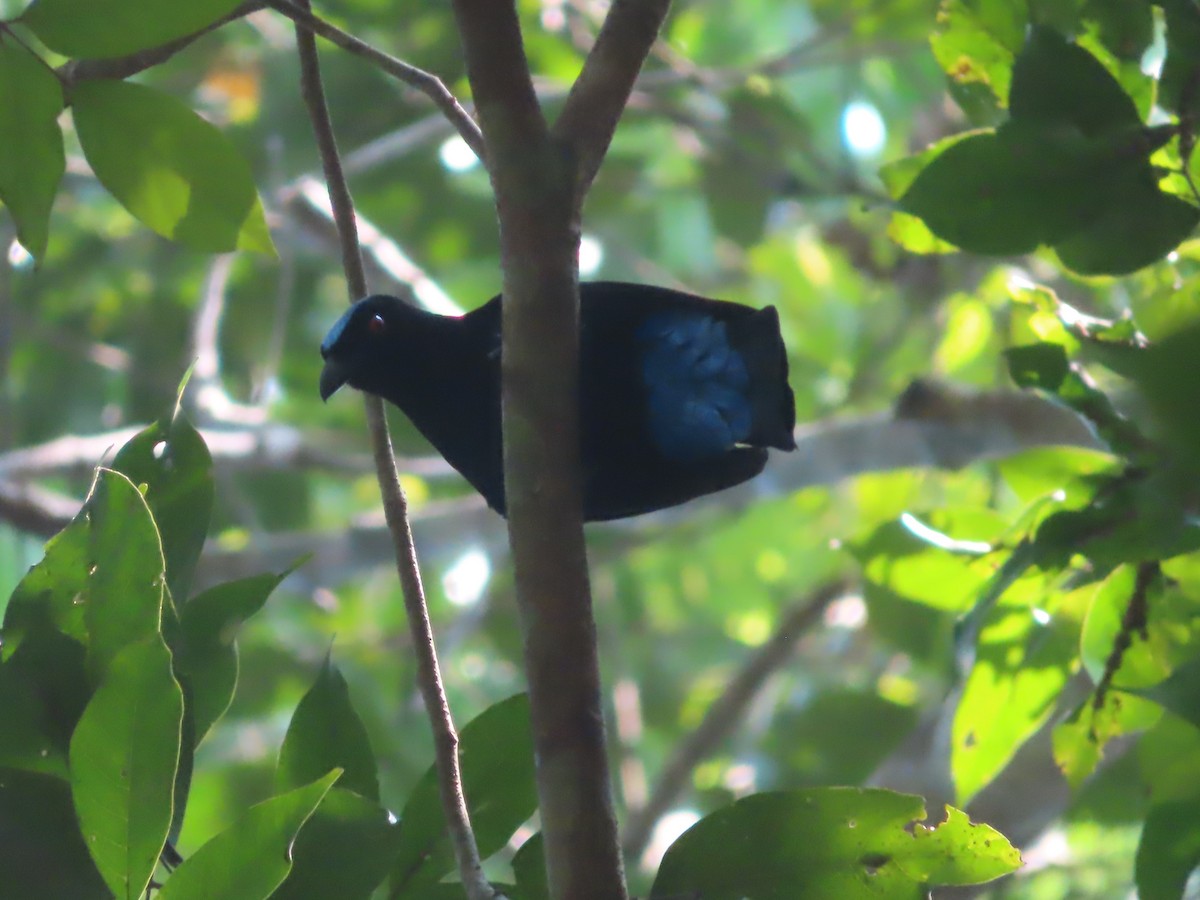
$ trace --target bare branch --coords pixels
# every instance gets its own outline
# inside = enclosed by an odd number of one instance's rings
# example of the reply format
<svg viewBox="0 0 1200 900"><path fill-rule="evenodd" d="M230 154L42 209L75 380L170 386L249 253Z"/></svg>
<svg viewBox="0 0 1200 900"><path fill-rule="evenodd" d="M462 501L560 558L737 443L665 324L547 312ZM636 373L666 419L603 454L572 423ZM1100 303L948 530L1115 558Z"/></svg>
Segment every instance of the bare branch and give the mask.
<svg viewBox="0 0 1200 900"><path fill-rule="evenodd" d="M564 107L554 127L554 135L568 144L572 151L577 167L576 193L580 205L601 164L644 61L655 41L670 4L670 0L614 0L582 71L572 87Z"/></svg>
<svg viewBox="0 0 1200 900"><path fill-rule="evenodd" d="M390 533L417 663L417 676L434 735L439 789L461 879L470 900L491 900L496 896L484 876L463 793L458 758L458 740L443 687L436 649L408 518L407 501L400 486L382 403L377 397L363 395L385 515ZM303 94L319 149L335 219L341 239L343 263L350 299L357 299L367 293L365 272L359 246L352 199L343 173L322 83L315 39L298 24L296 31Z"/></svg>
<svg viewBox="0 0 1200 900"><path fill-rule="evenodd" d="M502 353L502 422L505 495L517 601L522 624L525 671L529 687L539 803L550 897L560 900L620 900L626 895L606 753L598 655L583 532L577 394L579 371L577 254L580 228L573 164L562 143L551 138L531 81L513 0L455 0L454 6L473 92L489 152L489 168L499 216L503 280Z"/></svg>
<svg viewBox="0 0 1200 900"><path fill-rule="evenodd" d="M478 157L486 163L485 146L478 126L440 79L431 73L406 63L379 50L314 15L310 10L288 0L268 0L268 6L295 22L298 29L322 37L350 53L368 60L388 74L426 95L439 108Z"/></svg>
<svg viewBox="0 0 1200 900"><path fill-rule="evenodd" d="M310 436L292 426L269 422L261 427L241 428L199 429L216 466L226 472L315 468L352 473L368 471L372 464L369 456L342 451L320 436ZM42 444L18 448L0 455L0 480L23 482L50 476L89 477L94 468L146 426L135 425L93 435L65 435ZM440 456L402 458L399 462L404 470L425 477L449 477L454 471Z"/></svg>
<svg viewBox="0 0 1200 900"><path fill-rule="evenodd" d="M78 512L83 502L34 485L13 483L0 479L0 519L21 531L47 539L60 531Z"/></svg>

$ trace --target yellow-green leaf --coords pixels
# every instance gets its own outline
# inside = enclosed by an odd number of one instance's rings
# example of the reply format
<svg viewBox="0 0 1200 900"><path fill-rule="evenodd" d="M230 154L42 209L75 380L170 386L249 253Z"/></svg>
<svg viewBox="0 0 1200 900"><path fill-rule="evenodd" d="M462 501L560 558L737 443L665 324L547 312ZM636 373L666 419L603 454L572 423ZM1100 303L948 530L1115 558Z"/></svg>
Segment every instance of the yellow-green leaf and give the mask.
<svg viewBox="0 0 1200 900"><path fill-rule="evenodd" d="M239 249L273 253L271 240L247 162L220 131L175 98L144 86L127 82L97 81L77 85L71 97L76 127L83 151L102 184L136 217L161 235L202 251L221 252Z"/></svg>

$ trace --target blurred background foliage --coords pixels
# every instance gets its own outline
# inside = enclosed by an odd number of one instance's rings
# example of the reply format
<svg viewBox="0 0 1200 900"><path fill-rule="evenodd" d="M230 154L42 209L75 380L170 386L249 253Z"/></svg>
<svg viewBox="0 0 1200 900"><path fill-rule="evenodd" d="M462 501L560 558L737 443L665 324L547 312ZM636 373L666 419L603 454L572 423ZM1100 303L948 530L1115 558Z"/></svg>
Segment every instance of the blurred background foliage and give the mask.
<svg viewBox="0 0 1200 900"><path fill-rule="evenodd" d="M1070 787L1053 760L1049 728L1089 694L1085 674L1098 681L1117 626L1085 622L1097 593L1127 598L1128 565L1101 581L1039 571L1012 579L1004 617L985 626L976 665L1025 663L1020 679L965 688L956 673L955 623L986 590L1012 548L1052 509L1083 505L1097 479L1118 466L1083 429L1045 436L1041 408L1014 406L1003 349L1048 337L1055 317L1050 295L1106 320L1131 314L1151 340L1173 333L1197 313L1200 244L1185 242L1166 258L1120 278L1071 275L1049 249L1002 259L943 252L920 256L912 221L897 216L879 169L947 137L1003 118L1014 52L1004 33L1036 22L1086 36L1147 114L1181 6L1072 0L1022 3L916 0L692 0L676 3L586 206L581 264L584 277L653 282L780 310L800 419L817 438L861 423L874 444L801 443L801 461L777 459L751 491L714 497L672 514L590 528L591 558L621 815L629 822L664 795L662 814L629 838L633 889L642 891L668 841L699 815L755 790L835 784L879 784L962 805L1025 847L1025 870L991 889L995 897L1126 897L1146 811L1184 761L1200 759L1200 734L1153 704ZM152 422L171 407L182 372L197 365L184 408L215 448L216 509L199 585L285 566L313 551L240 634L241 674L235 703L200 748L180 849L185 855L272 789L272 770L291 712L332 649L379 758L383 801L406 797L432 758L358 404L348 396L318 401L319 339L346 304L333 233L316 197L316 156L299 94L291 23L265 11L221 28L136 79L179 98L218 125L251 164L278 255L211 256L162 239L138 223L96 182L66 115L67 171L53 209L47 253L36 267L0 220L0 480L9 482L0 529L0 598L40 556L48 521L82 496L116 429ZM322 45L327 89L373 268L373 285L446 310L483 304L499 287L495 220L486 173L425 99L358 59ZM461 722L522 688L519 639L502 525L396 413L392 418L452 707ZM373 45L439 75L460 98L470 98L452 18L444 3L326 0L317 12ZM521 0L527 54L551 116L581 64L604 12L593 0ZM895 408L898 418L979 427L976 445L947 430L944 445L916 457L887 431ZM1177 641L1188 647L1200 586L1194 557L1170 562ZM1114 375L1096 375L1136 420L1140 402ZM660 794L662 772L694 750L679 790ZM949 759L966 728L976 762ZM47 445L62 436L100 436L100 444ZM1031 608L1058 623L1039 632ZM949 250L926 231L926 249ZM1119 6L1144 10L1123 23Z"/></svg>

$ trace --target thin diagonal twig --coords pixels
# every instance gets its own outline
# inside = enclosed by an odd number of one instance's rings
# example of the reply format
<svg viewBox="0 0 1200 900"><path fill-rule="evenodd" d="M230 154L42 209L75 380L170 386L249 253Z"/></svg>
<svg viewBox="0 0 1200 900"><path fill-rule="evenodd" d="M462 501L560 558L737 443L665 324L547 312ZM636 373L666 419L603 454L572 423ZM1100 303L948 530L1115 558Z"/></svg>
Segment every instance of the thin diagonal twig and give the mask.
<svg viewBox="0 0 1200 900"><path fill-rule="evenodd" d="M439 791L462 882L470 900L492 900L496 896L484 876L463 793L458 758L458 740L442 683L436 649L408 518L406 499L400 486L381 400L365 395L365 406L384 509L391 536L417 663L418 680L434 736ZM323 88L314 36L298 25L297 33L302 89L318 144L342 247L343 265L351 299L367 294L365 271L358 243L352 199L342 169Z"/></svg>
<svg viewBox="0 0 1200 900"><path fill-rule="evenodd" d="M318 35L350 53L365 58L393 77L415 88L431 99L451 122L463 139L486 165L485 145L479 127L441 80L433 74L404 62L383 52L312 14L309 10L289 0L268 0L268 6L292 20L300 31Z"/></svg>

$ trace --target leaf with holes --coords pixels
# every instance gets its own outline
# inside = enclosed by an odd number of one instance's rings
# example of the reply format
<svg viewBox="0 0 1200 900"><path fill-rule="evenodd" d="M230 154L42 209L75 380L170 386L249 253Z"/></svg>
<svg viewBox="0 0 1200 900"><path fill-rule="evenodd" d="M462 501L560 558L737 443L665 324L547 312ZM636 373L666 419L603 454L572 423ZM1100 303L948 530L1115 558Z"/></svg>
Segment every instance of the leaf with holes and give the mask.
<svg viewBox="0 0 1200 900"><path fill-rule="evenodd" d="M921 824L927 815L921 798L880 789L820 788L752 795L707 816L682 835L666 852L649 897L653 898L701 895L707 900L805 900L809 898L924 898L933 886L979 884L1011 872L1020 865L1019 853L991 827L971 823L963 812L948 808L946 822L928 827Z"/></svg>

